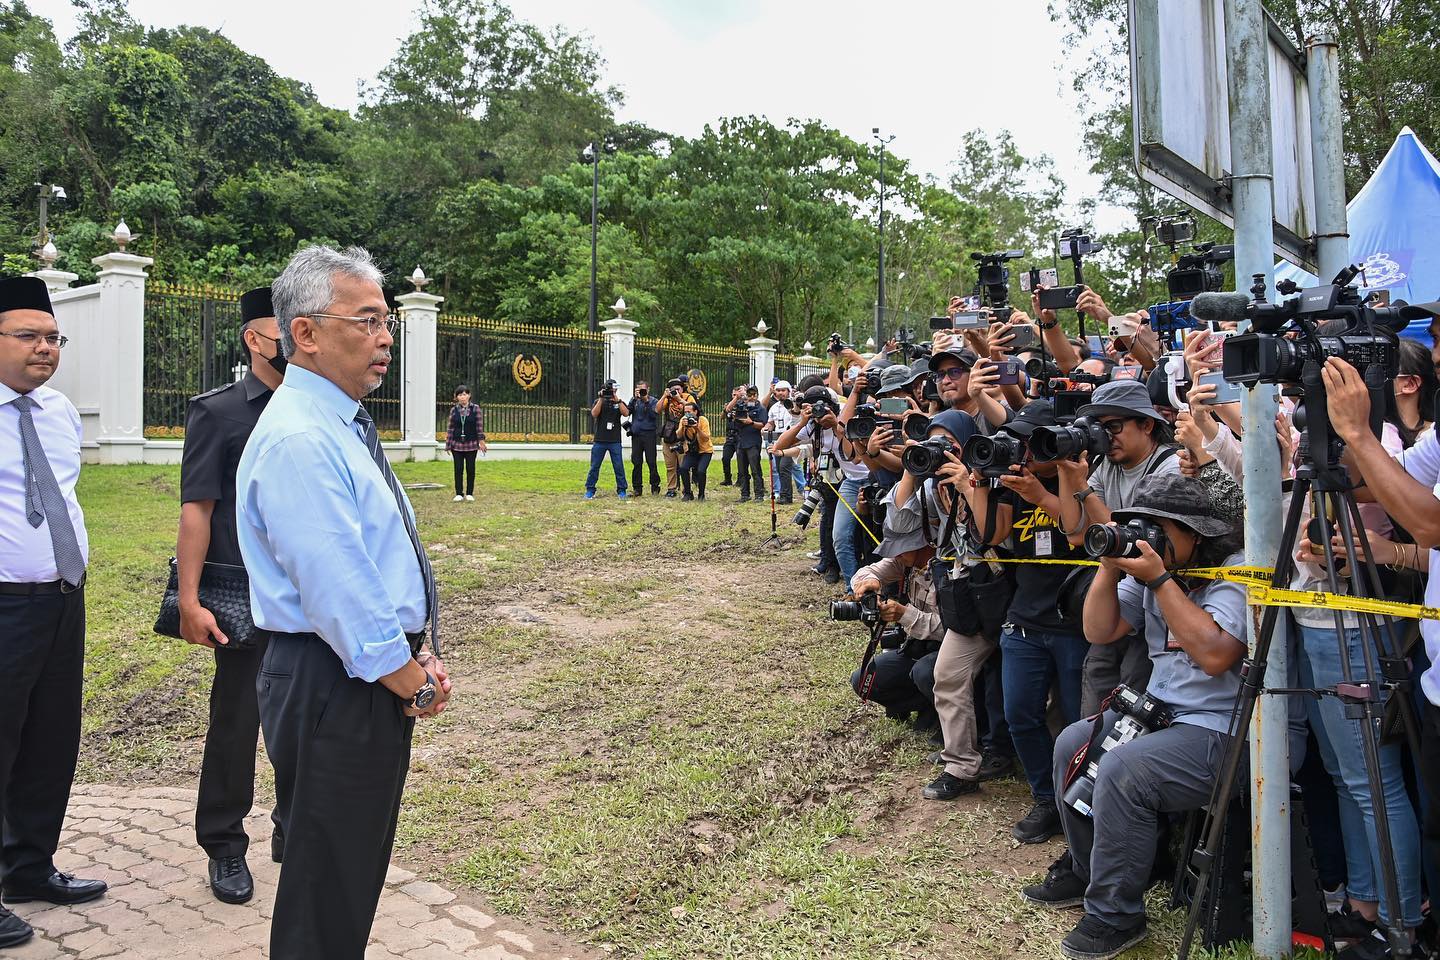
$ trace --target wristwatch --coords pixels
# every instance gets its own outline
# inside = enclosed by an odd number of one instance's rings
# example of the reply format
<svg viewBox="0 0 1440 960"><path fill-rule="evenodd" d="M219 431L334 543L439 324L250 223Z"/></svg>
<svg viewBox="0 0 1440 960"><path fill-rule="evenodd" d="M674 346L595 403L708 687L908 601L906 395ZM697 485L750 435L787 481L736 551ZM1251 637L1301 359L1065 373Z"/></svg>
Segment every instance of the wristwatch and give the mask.
<svg viewBox="0 0 1440 960"><path fill-rule="evenodd" d="M1166 570L1163 574L1144 584L1152 593L1157 592L1161 586L1163 586L1166 581L1174 579L1174 574Z"/></svg>
<svg viewBox="0 0 1440 960"><path fill-rule="evenodd" d="M1083 507L1085 499L1094 494L1095 490L1088 485L1073 494L1075 501Z"/></svg>
<svg viewBox="0 0 1440 960"><path fill-rule="evenodd" d="M1038 322L1038 326L1043 330L1050 330L1058 326L1059 320L1048 323L1041 321Z"/></svg>
<svg viewBox="0 0 1440 960"><path fill-rule="evenodd" d="M425 671L426 681L413 696L409 704L413 709L424 710L430 707L434 701L436 694L436 681L429 671Z"/></svg>

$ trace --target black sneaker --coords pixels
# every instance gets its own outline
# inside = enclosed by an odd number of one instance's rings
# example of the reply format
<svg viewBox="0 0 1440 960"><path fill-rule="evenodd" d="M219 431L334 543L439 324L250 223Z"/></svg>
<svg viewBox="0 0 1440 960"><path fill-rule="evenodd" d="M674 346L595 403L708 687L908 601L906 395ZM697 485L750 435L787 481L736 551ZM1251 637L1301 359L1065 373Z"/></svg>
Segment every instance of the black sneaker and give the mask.
<svg viewBox="0 0 1440 960"><path fill-rule="evenodd" d="M1011 756L1000 755L991 753L984 753L977 777L981 783L1013 776L1015 769L1015 758Z"/></svg>
<svg viewBox="0 0 1440 960"><path fill-rule="evenodd" d="M745 503L750 501L751 497L747 494L740 496L737 502L740 503Z"/></svg>
<svg viewBox="0 0 1440 960"><path fill-rule="evenodd" d="M1042 843L1051 837L1061 833L1061 822L1055 799L1037 801L1027 815L1012 828L1012 836L1021 843L1030 844Z"/></svg>
<svg viewBox="0 0 1440 960"><path fill-rule="evenodd" d="M822 576L824 580L827 584L836 584L840 582L840 573L836 570L828 567Z"/></svg>
<svg viewBox="0 0 1440 960"><path fill-rule="evenodd" d="M733 485L732 480L728 479L724 479L720 484L720 486L728 487Z"/></svg>
<svg viewBox="0 0 1440 960"><path fill-rule="evenodd" d="M1376 925L1346 903L1339 911L1328 915L1328 924L1331 935L1336 941L1349 941L1366 939L1375 931Z"/></svg>
<svg viewBox="0 0 1440 960"><path fill-rule="evenodd" d="M1063 955L1074 960L1110 960L1147 938L1148 932L1145 921L1142 917L1137 925L1126 930L1121 930L1087 913L1072 931L1062 940L1061 951Z"/></svg>
<svg viewBox="0 0 1440 960"><path fill-rule="evenodd" d="M665 498L677 498L677 491L671 490L665 493Z"/></svg>
<svg viewBox="0 0 1440 960"><path fill-rule="evenodd" d="M694 497L692 493L688 492L685 492L680 499L683 501L693 501Z"/></svg>
<svg viewBox="0 0 1440 960"><path fill-rule="evenodd" d="M1075 907L1083 904L1086 885L1075 873L1070 851L1066 850L1051 866L1043 883L1024 887L1021 892L1022 898L1032 903L1056 909Z"/></svg>
<svg viewBox="0 0 1440 960"><path fill-rule="evenodd" d="M978 780L964 779L952 775L947 772L943 772L922 790L922 796L927 799L946 801L953 800L961 796L977 792L979 788Z"/></svg>
<svg viewBox="0 0 1440 960"><path fill-rule="evenodd" d="M34 934L33 928L24 920L0 905L0 948L16 946L30 940Z"/></svg>

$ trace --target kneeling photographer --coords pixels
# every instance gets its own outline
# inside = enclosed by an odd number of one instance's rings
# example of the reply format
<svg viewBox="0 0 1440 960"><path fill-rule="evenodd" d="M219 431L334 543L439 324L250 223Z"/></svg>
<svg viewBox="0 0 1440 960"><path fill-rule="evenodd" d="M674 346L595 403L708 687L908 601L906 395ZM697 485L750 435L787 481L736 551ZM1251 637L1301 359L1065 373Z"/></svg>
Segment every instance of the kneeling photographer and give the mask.
<svg viewBox="0 0 1440 960"><path fill-rule="evenodd" d="M831 602L831 617L837 620L860 620L872 627L873 638L864 662L852 674L851 683L858 695L882 705L891 719L909 719L912 713L917 730L932 730L938 723L931 695L934 665L944 634L928 564L935 552L922 529L899 534L888 528L877 552L881 559L856 571L852 584L856 600Z"/></svg>
<svg viewBox="0 0 1440 960"><path fill-rule="evenodd" d="M1145 691L1120 687L1099 717L1073 723L1058 736L1053 760L1062 824L1070 850L1054 864L1043 884L1026 887L1021 894L1031 902L1058 908L1084 904L1085 915L1061 944L1062 954L1074 958L1110 958L1147 937L1144 895L1154 864L1158 814L1194 810L1208 803L1229 741L1227 730L1239 688L1248 624L1245 587L1224 581L1184 581L1173 570L1241 563L1241 534L1214 504L1198 479L1156 474L1139 481L1130 508L1115 511L1112 524L1092 524L1085 532L1086 551L1101 564L1083 605L1084 634L1092 644L1109 645L1143 627L1153 671Z"/></svg>

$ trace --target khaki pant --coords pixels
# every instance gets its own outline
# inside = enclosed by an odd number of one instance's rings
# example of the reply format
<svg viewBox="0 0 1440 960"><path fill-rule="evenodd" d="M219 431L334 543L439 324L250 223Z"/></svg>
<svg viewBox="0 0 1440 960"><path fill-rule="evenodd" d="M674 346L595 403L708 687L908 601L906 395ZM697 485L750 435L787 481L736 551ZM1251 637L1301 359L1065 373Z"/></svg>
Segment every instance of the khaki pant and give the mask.
<svg viewBox="0 0 1440 960"><path fill-rule="evenodd" d="M681 456L671 449L670 443L664 442L664 456L667 477L666 482L667 492L674 492L678 491L680 471L679 467Z"/></svg>
<svg viewBox="0 0 1440 960"><path fill-rule="evenodd" d="M995 643L981 636L962 635L947 629L934 666L934 704L938 714L944 745L941 755L945 771L955 777L972 780L977 777L981 761L977 738L977 724L973 692L975 681L984 664L995 648Z"/></svg>

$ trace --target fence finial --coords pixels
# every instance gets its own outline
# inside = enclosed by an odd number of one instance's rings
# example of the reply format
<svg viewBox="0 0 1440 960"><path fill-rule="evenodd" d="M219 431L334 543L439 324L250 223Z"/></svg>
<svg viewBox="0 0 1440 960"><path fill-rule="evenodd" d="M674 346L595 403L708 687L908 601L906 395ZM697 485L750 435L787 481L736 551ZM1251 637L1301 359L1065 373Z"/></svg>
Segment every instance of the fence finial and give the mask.
<svg viewBox="0 0 1440 960"><path fill-rule="evenodd" d="M613 305L611 309L616 313L616 318L623 319L625 314L628 309L623 297L619 297Z"/></svg>
<svg viewBox="0 0 1440 960"><path fill-rule="evenodd" d="M423 292L425 286L426 286L432 281L424 273L418 264L409 278L409 282L411 282L417 292Z"/></svg>
<svg viewBox="0 0 1440 960"><path fill-rule="evenodd" d="M124 253L129 243L138 235L131 230L122 218L121 218L111 235L120 252Z"/></svg>

